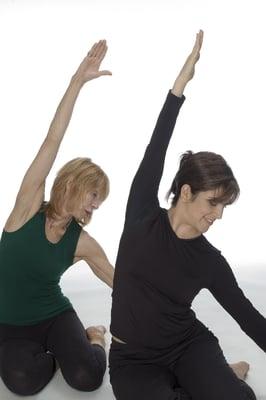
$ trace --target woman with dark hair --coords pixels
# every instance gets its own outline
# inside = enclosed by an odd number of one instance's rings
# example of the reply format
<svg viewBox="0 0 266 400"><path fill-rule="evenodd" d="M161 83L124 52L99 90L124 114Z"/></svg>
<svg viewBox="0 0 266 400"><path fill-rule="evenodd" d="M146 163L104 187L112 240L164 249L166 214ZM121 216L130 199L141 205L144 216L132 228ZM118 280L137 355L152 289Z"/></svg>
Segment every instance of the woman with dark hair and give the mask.
<svg viewBox="0 0 266 400"><path fill-rule="evenodd" d="M265 351L266 347L266 320L253 306L240 289L229 265L219 251L211 245L203 235L217 219L221 218L225 206L234 202L239 193L239 187L231 169L220 155L209 152L185 153L168 195L172 195L172 203L169 210L160 207L157 195L163 169L165 155L181 105L184 101L183 90L194 75L194 67L199 58L203 35L201 30L197 36L194 48L185 63L166 99L143 159L132 183L128 201L124 228L120 243L115 272L113 296L111 330L113 337L110 354L110 376L114 394L118 400L179 400L184 399L201 400L256 399L253 391L244 381L249 366L244 361L230 366L227 362L216 338L196 317L191 307L193 300L202 288L208 288L217 300L239 324L243 330Z"/></svg>
<svg viewBox="0 0 266 400"><path fill-rule="evenodd" d="M222 156L212 152L199 152L194 154L192 151L188 151L181 156L179 169L173 181L170 189L167 195L167 200L172 194L171 206L174 207L176 206L182 190L184 190L183 185L189 185L192 195L196 195L200 192L219 189L215 196L215 200L212 204L220 203L225 206L233 203L238 198L240 191L238 184L233 174L231 169Z"/></svg>
<svg viewBox="0 0 266 400"><path fill-rule="evenodd" d="M112 73L99 70L107 50L106 41L100 41L93 46L76 71L58 107L47 134L36 156L25 174L16 199L15 205L5 225L0 242L0 376L7 387L13 392L20 395L31 395L40 391L53 377L56 367L56 359L67 383L74 388L83 391L93 391L101 385L106 367L105 340L105 329L102 325L84 328L68 298L62 294L59 284L62 274L72 265L83 259L101 280L112 288L113 281L113 269L101 247L83 228L90 220L93 213L107 197L109 190L109 179L101 168L86 157L72 159L62 167L57 175L48 202L44 201L46 179L51 169L71 118L74 106L80 91L87 82Z"/></svg>

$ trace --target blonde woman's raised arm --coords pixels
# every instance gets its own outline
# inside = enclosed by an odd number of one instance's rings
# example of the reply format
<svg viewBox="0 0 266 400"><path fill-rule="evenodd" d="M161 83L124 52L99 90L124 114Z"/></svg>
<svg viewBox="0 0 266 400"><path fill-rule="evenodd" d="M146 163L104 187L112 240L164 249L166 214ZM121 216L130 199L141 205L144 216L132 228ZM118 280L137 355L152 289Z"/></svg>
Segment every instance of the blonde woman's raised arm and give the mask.
<svg viewBox="0 0 266 400"><path fill-rule="evenodd" d="M45 180L51 169L59 149L60 145L70 121L75 103L81 89L86 82L104 75L111 75L110 71L104 70L100 71L99 69L107 51L106 40L101 40L93 45L91 49L83 60L73 76L67 89L57 109L54 117L49 128L48 133L37 154L27 171L24 177L17 195L15 206L8 220L24 219L29 212L34 208L38 208L43 201L44 193Z"/></svg>

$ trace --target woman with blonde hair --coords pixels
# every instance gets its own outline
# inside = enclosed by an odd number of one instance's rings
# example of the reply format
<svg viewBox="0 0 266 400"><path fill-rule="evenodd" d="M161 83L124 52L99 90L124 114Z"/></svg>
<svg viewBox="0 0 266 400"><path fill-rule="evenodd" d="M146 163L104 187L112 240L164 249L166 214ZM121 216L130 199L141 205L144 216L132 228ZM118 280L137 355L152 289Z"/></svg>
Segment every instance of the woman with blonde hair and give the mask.
<svg viewBox="0 0 266 400"><path fill-rule="evenodd" d="M81 63L73 77L58 107L46 137L38 153L26 173L19 190L14 207L4 227L0 245L0 374L5 384L12 392L22 395L31 395L40 391L51 379L55 371L55 360L57 360L64 378L71 387L84 391L93 391L101 385L106 366L105 342L104 338L105 330L104 326L91 326L85 330L70 302L62 293L59 284L60 278L68 267L80 260L86 261L96 275L111 288L113 280L113 269L101 247L83 228L90 220L93 213L107 197L109 189L108 178L101 168L88 158L77 158L70 161L60 170L54 182L49 202L44 201L45 182L53 164L70 120L76 100L81 89L86 82L104 75L111 75L111 72L98 70L107 50L106 42L102 40L95 44Z"/></svg>

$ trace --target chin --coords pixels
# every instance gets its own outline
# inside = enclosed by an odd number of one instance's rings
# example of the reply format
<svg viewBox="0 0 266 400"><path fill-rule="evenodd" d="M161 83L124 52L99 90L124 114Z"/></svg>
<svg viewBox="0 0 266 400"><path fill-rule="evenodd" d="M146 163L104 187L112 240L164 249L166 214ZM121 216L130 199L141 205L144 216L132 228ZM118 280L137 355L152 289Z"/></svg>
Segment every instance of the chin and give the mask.
<svg viewBox="0 0 266 400"><path fill-rule="evenodd" d="M85 225L86 225L90 222L92 217L92 213L88 214L86 214L86 216L82 219L82 223Z"/></svg>
<svg viewBox="0 0 266 400"><path fill-rule="evenodd" d="M84 216L84 214L77 215L73 214L72 217L76 222L83 226L87 225L89 223L91 219L91 215L88 215Z"/></svg>
<svg viewBox="0 0 266 400"><path fill-rule="evenodd" d="M202 233L206 233L209 229L211 227L207 226L209 227L206 227L202 229Z"/></svg>

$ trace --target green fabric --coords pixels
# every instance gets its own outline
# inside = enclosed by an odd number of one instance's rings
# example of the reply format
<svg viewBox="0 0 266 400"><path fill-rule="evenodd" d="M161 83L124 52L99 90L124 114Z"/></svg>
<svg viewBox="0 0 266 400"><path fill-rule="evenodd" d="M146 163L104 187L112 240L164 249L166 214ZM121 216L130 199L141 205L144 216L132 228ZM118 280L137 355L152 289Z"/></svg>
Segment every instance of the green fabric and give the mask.
<svg viewBox="0 0 266 400"><path fill-rule="evenodd" d="M67 268L73 264L74 255L81 229L81 227L73 220L67 229L64 235L58 243L54 244L48 241L45 234L45 216L44 212L38 212L26 223L21 228L14 232L9 232L3 231L0 246L0 323L19 325L31 325L58 314L67 309L72 307L70 301L63 295L59 284L60 278Z"/></svg>

